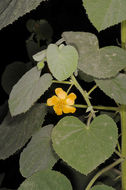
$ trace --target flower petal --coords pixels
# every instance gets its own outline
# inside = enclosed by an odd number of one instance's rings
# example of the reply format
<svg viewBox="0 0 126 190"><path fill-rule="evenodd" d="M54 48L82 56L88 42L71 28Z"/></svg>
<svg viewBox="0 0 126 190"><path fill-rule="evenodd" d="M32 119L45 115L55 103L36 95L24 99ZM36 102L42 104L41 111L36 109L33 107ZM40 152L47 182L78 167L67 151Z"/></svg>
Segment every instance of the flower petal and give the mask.
<svg viewBox="0 0 126 190"><path fill-rule="evenodd" d="M54 105L53 108L56 114L58 115L62 115L62 107L61 109L58 105Z"/></svg>
<svg viewBox="0 0 126 190"><path fill-rule="evenodd" d="M61 88L56 88L55 91L56 95L61 99L65 99L67 95L67 93Z"/></svg>
<svg viewBox="0 0 126 190"><path fill-rule="evenodd" d="M66 113L74 113L76 110L76 108L72 106L66 105L64 105L63 108L63 112Z"/></svg>
<svg viewBox="0 0 126 190"><path fill-rule="evenodd" d="M75 100L77 97L74 93L70 93L67 97L65 101L65 104L69 105L73 105L75 101Z"/></svg>
<svg viewBox="0 0 126 190"><path fill-rule="evenodd" d="M47 99L47 105L50 106L56 105L59 101L59 98L58 97L54 95L55 96L50 97L52 98Z"/></svg>

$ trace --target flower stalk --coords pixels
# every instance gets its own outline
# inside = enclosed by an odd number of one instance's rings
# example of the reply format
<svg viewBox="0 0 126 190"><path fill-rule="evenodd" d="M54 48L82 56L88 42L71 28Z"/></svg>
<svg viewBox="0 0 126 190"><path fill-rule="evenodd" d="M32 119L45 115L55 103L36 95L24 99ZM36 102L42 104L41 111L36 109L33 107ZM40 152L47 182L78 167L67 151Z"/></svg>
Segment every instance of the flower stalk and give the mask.
<svg viewBox="0 0 126 190"><path fill-rule="evenodd" d="M82 88L78 82L77 81L75 77L74 76L73 74L71 77L71 78L73 82L73 83L78 90L79 90L86 102L88 106L88 107L92 107L90 100L89 101L89 96L87 92L84 90ZM93 116L94 119L95 116L95 110L94 112L93 107L91 110L91 112Z"/></svg>

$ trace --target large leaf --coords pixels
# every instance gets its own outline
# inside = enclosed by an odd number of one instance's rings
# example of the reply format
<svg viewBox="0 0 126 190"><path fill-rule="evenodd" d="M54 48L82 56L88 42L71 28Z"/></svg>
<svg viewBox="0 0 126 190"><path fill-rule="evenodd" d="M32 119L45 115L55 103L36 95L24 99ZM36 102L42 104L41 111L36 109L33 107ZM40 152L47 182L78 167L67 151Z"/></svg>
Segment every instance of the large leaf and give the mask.
<svg viewBox="0 0 126 190"><path fill-rule="evenodd" d="M125 12L126 8L126 1L124 0L104 0L106 1L98 0L83 0L83 4L86 9L86 11L90 20L94 25L97 29L99 31L106 29L106 28L119 23L123 21L124 20L126 20L126 16Z"/></svg>
<svg viewBox="0 0 126 190"><path fill-rule="evenodd" d="M34 67L24 75L23 76L13 88L10 94L9 101L9 106L12 117L18 114L26 112L38 99L50 86L52 83L52 78L50 74L45 74L40 77L40 71L37 70L37 67Z"/></svg>
<svg viewBox="0 0 126 190"><path fill-rule="evenodd" d="M2 76L2 81L1 81L3 89L4 89L7 94L11 94L10 93L12 89L12 88L23 75L27 70L27 65L25 63L21 62L15 62L11 64L10 64L6 67L4 72Z"/></svg>
<svg viewBox="0 0 126 190"><path fill-rule="evenodd" d="M29 190L27 189L36 190L72 190L72 187L70 183L65 176L59 173L59 172L48 170L44 170L46 171L40 171L36 173L24 181L18 189L19 190Z"/></svg>
<svg viewBox="0 0 126 190"><path fill-rule="evenodd" d="M126 105L126 76L125 74L121 74L120 72L120 74L115 77L116 78L106 79L103 80L99 79L95 80L96 83L103 92L111 98L114 99L117 103L124 104Z"/></svg>
<svg viewBox="0 0 126 190"><path fill-rule="evenodd" d="M41 126L44 120L44 119L46 112L46 106L42 104L35 104L27 113L23 114L20 115L13 118L12 119L9 113L0 126L0 159L4 159L8 157L14 153L19 149L25 145L25 144L29 139Z"/></svg>
<svg viewBox="0 0 126 190"><path fill-rule="evenodd" d="M55 44L50 44L47 49L47 60L49 68L53 75L56 79L61 81L66 79L71 76L76 69L77 68L78 58L78 54L77 50L73 47L69 45L66 46L62 45L59 47Z"/></svg>
<svg viewBox="0 0 126 190"><path fill-rule="evenodd" d="M53 151L53 149L51 143L51 137L52 125L48 125L48 126L42 128L35 133L32 137L31 141L23 151L21 154L20 161L20 169L21 173L24 177L28 177L30 176L34 173L40 170L49 169L51 169L56 162L58 158Z"/></svg>
<svg viewBox="0 0 126 190"><path fill-rule="evenodd" d="M93 34L84 32L64 32L62 35L68 44L75 46L79 53L79 59L78 68L87 74L93 76L97 78L109 78L116 75L119 71L126 67L126 51L121 48L114 46L110 46L99 49L97 37Z"/></svg>
<svg viewBox="0 0 126 190"><path fill-rule="evenodd" d="M43 1L46 1L44 0L19 0L21 1L17 0L0 0L0 29L1 29L9 24L11 24L20 17L34 9Z"/></svg>
<svg viewBox="0 0 126 190"><path fill-rule="evenodd" d="M83 124L78 118L71 116L62 118L55 127L52 132L52 137L53 145L54 149L59 156L60 157L71 166L75 169L82 173L87 175L90 172L94 169L100 164L104 162L107 158L109 158L114 151L117 142L118 134L116 123L109 116L105 115L101 115L101 116L96 117L90 125L88 128L85 124Z"/></svg>
<svg viewBox="0 0 126 190"><path fill-rule="evenodd" d="M110 186L104 185L95 185L95 186L90 189L93 190L116 190Z"/></svg>

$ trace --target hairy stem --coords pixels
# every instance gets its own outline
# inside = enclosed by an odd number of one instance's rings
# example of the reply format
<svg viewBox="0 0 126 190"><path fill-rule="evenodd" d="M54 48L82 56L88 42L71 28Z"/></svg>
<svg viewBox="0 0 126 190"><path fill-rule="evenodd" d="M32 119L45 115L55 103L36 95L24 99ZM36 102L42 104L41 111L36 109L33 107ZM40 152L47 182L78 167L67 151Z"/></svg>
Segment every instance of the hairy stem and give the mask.
<svg viewBox="0 0 126 190"><path fill-rule="evenodd" d="M124 161L124 158L121 158L117 160L111 164L104 168L95 175L89 183L85 190L90 190L90 189L99 176L100 176L104 173L111 169L120 163Z"/></svg>
<svg viewBox="0 0 126 190"><path fill-rule="evenodd" d="M121 117L121 126L122 134L121 149L121 153L123 157L126 157L126 107L124 104L123 106L122 104L120 113ZM122 190L126 190L126 159L122 164L121 166L122 178Z"/></svg>
<svg viewBox="0 0 126 190"><path fill-rule="evenodd" d="M114 111L118 111L121 109L119 107L115 107L103 106L93 106L92 105L93 109L100 110ZM75 107L80 108L88 108L88 105L74 104Z"/></svg>
<svg viewBox="0 0 126 190"><path fill-rule="evenodd" d="M121 150L122 156L126 158L126 105L121 105L121 109L120 113L121 117L121 129L122 137L121 146ZM123 49L126 49L126 20L122 22L121 25L121 44ZM126 159L122 164L121 166L122 178L122 190L126 190ZM126 68L124 69L125 71L126 69Z"/></svg>
<svg viewBox="0 0 126 190"><path fill-rule="evenodd" d="M72 82L68 81L62 81L52 80L52 84L53 83L66 84L72 84Z"/></svg>
<svg viewBox="0 0 126 190"><path fill-rule="evenodd" d="M88 107L92 107L91 112L93 116L94 117L95 117L95 113L92 106L90 101L89 98L88 93L84 90L82 88L78 82L77 81L75 77L74 76L73 74L71 78L73 83L80 92L85 100L88 106Z"/></svg>

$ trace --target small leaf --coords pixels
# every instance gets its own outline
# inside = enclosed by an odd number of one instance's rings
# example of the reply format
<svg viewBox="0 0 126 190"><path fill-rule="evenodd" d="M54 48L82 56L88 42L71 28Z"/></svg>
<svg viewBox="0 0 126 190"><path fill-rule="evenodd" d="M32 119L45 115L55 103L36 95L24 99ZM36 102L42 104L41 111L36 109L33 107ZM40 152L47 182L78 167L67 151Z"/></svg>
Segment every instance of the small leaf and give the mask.
<svg viewBox="0 0 126 190"><path fill-rule="evenodd" d="M121 74L120 72L120 74L115 77L116 78L106 79L99 79L95 80L96 83L103 92L108 96L116 101L117 103L124 104L126 105L126 81L125 83L126 79L126 75L125 74Z"/></svg>
<svg viewBox="0 0 126 190"><path fill-rule="evenodd" d="M34 55L33 54L33 59L38 62L42 61L46 56L46 50L41 50L41 51L37 53Z"/></svg>
<svg viewBox="0 0 126 190"><path fill-rule="evenodd" d="M105 185L96 185L89 190L115 190L113 187Z"/></svg>
<svg viewBox="0 0 126 190"><path fill-rule="evenodd" d="M24 75L23 76L13 88L10 95L9 100L9 106L12 117L18 114L26 112L40 97L50 86L52 83L52 78L50 74L45 74L40 77L40 71L38 71L37 67L34 67Z"/></svg>
<svg viewBox="0 0 126 190"><path fill-rule="evenodd" d="M70 77L76 69L77 68L78 58L78 53L75 48L69 45L65 46L64 46L61 48L54 44L50 44L47 49L47 60L49 68L55 78L60 81L64 80Z"/></svg>
<svg viewBox="0 0 126 190"><path fill-rule="evenodd" d="M88 127L84 124L77 118L72 116L68 117L69 116L62 118L54 128L52 132L52 135L53 147L56 152L59 156L61 158L66 162L72 167L78 171L86 175L93 170L99 165L109 158L114 151L116 144L117 144L118 134L116 123L110 117L106 115L103 115L96 117L90 125L89 127Z"/></svg>
<svg viewBox="0 0 126 190"><path fill-rule="evenodd" d="M24 181L18 189L19 190L29 190L27 189L32 190L72 190L72 186L71 185L67 178L65 176L58 172L49 170L44 170L46 171L40 171L36 173Z"/></svg>
<svg viewBox="0 0 126 190"><path fill-rule="evenodd" d="M14 86L23 75L27 70L26 65L25 63L21 62L15 62L11 64L10 64L6 67L4 72L2 76L2 81L1 81L3 89L4 89L7 94L10 94L11 91L13 86Z"/></svg>
<svg viewBox="0 0 126 190"><path fill-rule="evenodd" d="M99 31L103 30L109 27L119 23L125 20L126 20L126 16L125 12L126 8L126 1L124 0L107 0L103 1L99 0L83 0L83 4L86 9L86 11L90 20L94 25L97 29Z"/></svg>
<svg viewBox="0 0 126 190"><path fill-rule="evenodd" d="M53 151L51 143L51 137L52 125L48 125L48 126L42 128L35 133L32 137L31 141L23 151L21 154L20 161L20 169L21 173L24 177L28 177L30 176L34 173L40 170L51 169L56 162L58 158Z"/></svg>
<svg viewBox="0 0 126 190"><path fill-rule="evenodd" d="M38 70L42 70L44 66L44 61L40 61L42 62L38 62L37 65Z"/></svg>
<svg viewBox="0 0 126 190"><path fill-rule="evenodd" d="M25 145L25 144L29 139L41 126L44 120L44 119L46 112L46 106L41 104L35 104L27 113L23 114L20 115L13 118L11 118L10 114L7 115L3 122L0 126L0 159L5 159L9 157L9 156L13 154L19 149Z"/></svg>
<svg viewBox="0 0 126 190"><path fill-rule="evenodd" d="M75 47L78 51L79 55L79 59L78 68L82 71L88 75L98 78L109 78L115 76L121 70L126 67L126 53L123 49L116 46L110 46L99 49L97 37L93 34L84 32L64 32L62 35L68 44L75 46Z"/></svg>

